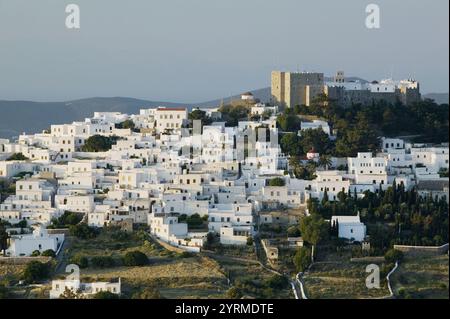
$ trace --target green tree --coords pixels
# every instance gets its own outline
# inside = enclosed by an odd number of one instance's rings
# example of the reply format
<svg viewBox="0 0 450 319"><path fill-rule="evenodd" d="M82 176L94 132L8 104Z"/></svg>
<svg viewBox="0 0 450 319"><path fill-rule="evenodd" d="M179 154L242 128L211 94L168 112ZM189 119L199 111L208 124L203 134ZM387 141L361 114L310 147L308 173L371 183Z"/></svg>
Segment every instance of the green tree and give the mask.
<svg viewBox="0 0 450 319"><path fill-rule="evenodd" d="M311 251L309 248L305 247L301 247L299 248L298 248L296 253L293 259L294 264L296 267L297 272L304 272L309 266L311 262Z"/></svg>
<svg viewBox="0 0 450 319"><path fill-rule="evenodd" d="M8 240L9 236L7 232L6 233L6 228L2 222L0 219L0 254L1 252L4 256L6 252L6 250L8 247Z"/></svg>
<svg viewBox="0 0 450 319"><path fill-rule="evenodd" d="M283 153L292 156L299 156L304 154L304 152L300 144L300 138L299 138L297 133L286 133L288 134L284 134L280 140L280 146L282 150Z"/></svg>
<svg viewBox="0 0 450 319"><path fill-rule="evenodd" d="M328 155L321 155L319 158L318 166L325 168L327 170L332 165L332 161L330 156Z"/></svg>
<svg viewBox="0 0 450 319"><path fill-rule="evenodd" d="M206 125L210 125L212 122L211 118L208 116L206 112L199 109L197 109L190 112L188 117L190 121L190 126L192 129L193 125L193 121L196 120L200 120L202 125L202 127Z"/></svg>
<svg viewBox="0 0 450 319"><path fill-rule="evenodd" d="M283 289L287 287L289 283L288 279L284 276L282 276L275 274L268 279L266 283L268 287L272 288L273 289Z"/></svg>
<svg viewBox="0 0 450 319"><path fill-rule="evenodd" d="M116 128L121 129L129 129L134 130L135 128L135 124L132 120L128 119L124 121L115 125Z"/></svg>
<svg viewBox="0 0 450 319"><path fill-rule="evenodd" d="M36 261L31 261L31 262L27 264L25 268L22 276L23 280L24 280L29 283L34 283L47 279L50 273L50 267L47 263L43 263Z"/></svg>
<svg viewBox="0 0 450 319"><path fill-rule="evenodd" d="M139 251L132 251L126 253L123 259L124 264L127 266L142 266L147 265L149 261L147 256L143 253Z"/></svg>
<svg viewBox="0 0 450 319"><path fill-rule="evenodd" d="M313 249L319 243L328 236L329 227L327 222L317 214L312 214L309 216L305 217L300 220L300 230L302 234L303 239L309 243L313 245Z"/></svg>
<svg viewBox="0 0 450 319"><path fill-rule="evenodd" d="M119 138L120 137L115 136L107 137L108 136L97 135L93 135L88 138L85 142L81 149L84 152L105 152L111 149L112 145L116 144L116 143Z"/></svg>
<svg viewBox="0 0 450 319"><path fill-rule="evenodd" d="M69 230L70 235L74 236L81 239L90 239L95 238L98 234L98 230L93 227L91 227L84 223L80 224L74 225L70 225Z"/></svg>
<svg viewBox="0 0 450 319"><path fill-rule="evenodd" d="M288 114L284 113L284 114L279 115L277 119L277 122L280 128L285 132L297 132L300 128L301 121L297 115L293 114Z"/></svg>
<svg viewBox="0 0 450 319"><path fill-rule="evenodd" d="M331 149L331 142L327 134L321 129L309 129L301 131L300 145L305 153L313 149L318 153L323 154L328 154Z"/></svg>

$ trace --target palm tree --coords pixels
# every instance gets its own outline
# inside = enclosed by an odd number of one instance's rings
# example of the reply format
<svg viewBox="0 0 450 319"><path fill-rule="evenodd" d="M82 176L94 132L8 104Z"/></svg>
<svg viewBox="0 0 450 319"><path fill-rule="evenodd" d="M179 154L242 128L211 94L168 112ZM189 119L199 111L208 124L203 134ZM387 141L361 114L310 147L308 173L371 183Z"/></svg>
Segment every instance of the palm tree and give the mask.
<svg viewBox="0 0 450 319"><path fill-rule="evenodd" d="M332 165L332 161L330 156L328 155L321 155L318 162L319 167L324 167L327 171L329 167L330 166Z"/></svg>

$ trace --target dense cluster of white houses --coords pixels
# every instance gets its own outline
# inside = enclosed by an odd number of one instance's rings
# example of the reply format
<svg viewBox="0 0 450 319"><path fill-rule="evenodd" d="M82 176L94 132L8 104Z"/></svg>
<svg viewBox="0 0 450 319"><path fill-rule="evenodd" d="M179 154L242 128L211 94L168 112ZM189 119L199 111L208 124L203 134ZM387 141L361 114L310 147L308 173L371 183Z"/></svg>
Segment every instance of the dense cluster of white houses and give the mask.
<svg viewBox="0 0 450 319"><path fill-rule="evenodd" d="M13 223L25 220L30 224L48 225L52 219L67 211L84 213L89 225L99 227L126 222L148 224L152 234L163 241L190 251L199 251L206 239L207 232L217 233L222 244L245 245L248 237L255 236L255 225L271 221L259 218L262 213L270 209L306 207L308 198L322 199L326 192L330 201L337 200L340 191L361 194L367 190L375 192L381 187L385 189L394 182L403 183L407 189L417 185L435 185L421 190L444 196L448 195L448 179L441 179L438 173L440 169L449 167L449 145L430 146L405 143L402 139L383 138L382 152L378 154L360 153L355 158L332 158L332 170L322 168L318 170L316 179L311 181L296 179L288 174L288 159L282 152L275 138L278 134L275 114L278 108L257 104L252 110L252 114L271 114L270 119L240 122L237 127L226 127L217 110L205 110L215 122L198 130L192 134L186 127L188 123L188 110L183 108L158 108L141 110L136 116L116 112L98 113L84 121L61 125L52 125L50 130L39 134L21 135L17 141L0 140L0 178L13 178L19 174L29 174L16 182L16 193L6 198L0 205L0 219ZM119 138L111 150L104 152L82 152L81 148L89 137L94 135L115 136ZM187 224L178 222L181 214L189 215L198 214L208 222L208 229L200 232L191 231ZM270 132L271 140L255 140L250 151L242 146L243 136L263 126ZM10 238L11 246L7 253L13 256L27 255L34 250L43 250L47 245L33 246L32 250L17 244L24 236ZM302 130L320 128L332 138L329 125L322 121L302 123ZM6 161L13 153L21 153L30 159L25 161ZM135 129L115 128L126 120L134 121ZM269 186L269 181L277 178L284 179L284 186ZM307 159L317 160L319 155L311 150ZM41 231L39 236L53 242L54 238ZM341 234L345 237L362 240L349 234Z"/></svg>

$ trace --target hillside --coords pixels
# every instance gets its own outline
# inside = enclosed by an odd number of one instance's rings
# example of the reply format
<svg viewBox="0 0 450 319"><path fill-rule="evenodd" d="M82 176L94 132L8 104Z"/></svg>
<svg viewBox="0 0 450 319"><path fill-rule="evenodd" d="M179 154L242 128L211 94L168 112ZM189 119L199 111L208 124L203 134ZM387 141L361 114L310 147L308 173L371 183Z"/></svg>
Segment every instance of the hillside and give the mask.
<svg viewBox="0 0 450 319"><path fill-rule="evenodd" d="M150 101L119 97L114 97L110 98L93 98L77 100L65 102L41 102L19 101L0 101L0 137L5 138L9 138L17 136L23 132L30 133L36 133L48 128L52 124L59 124L70 123L74 121L79 121L92 116L95 111L103 112L114 111L126 113L138 113L140 108L153 107L162 105L169 106L181 106L183 104Z"/></svg>

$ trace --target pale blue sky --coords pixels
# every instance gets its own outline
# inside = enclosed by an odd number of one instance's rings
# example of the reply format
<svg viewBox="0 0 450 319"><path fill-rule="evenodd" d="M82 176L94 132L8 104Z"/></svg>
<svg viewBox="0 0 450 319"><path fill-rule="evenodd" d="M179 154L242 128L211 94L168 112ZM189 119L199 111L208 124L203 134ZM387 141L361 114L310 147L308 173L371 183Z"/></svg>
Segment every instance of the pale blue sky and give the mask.
<svg viewBox="0 0 450 319"><path fill-rule="evenodd" d="M414 77L420 80L423 92L447 92L449 84L449 31L448 0L313 0L121 0L0 0L0 99L23 99L45 101L55 101L97 96L123 96L177 102L200 102L270 85L270 71L274 69L320 71L329 76L339 69L345 70L347 75L356 75L370 80L388 77L401 78ZM381 6L381 30L368 30L365 26L365 6L371 2ZM65 29L65 6L70 3L79 4L81 11L81 30Z"/></svg>

